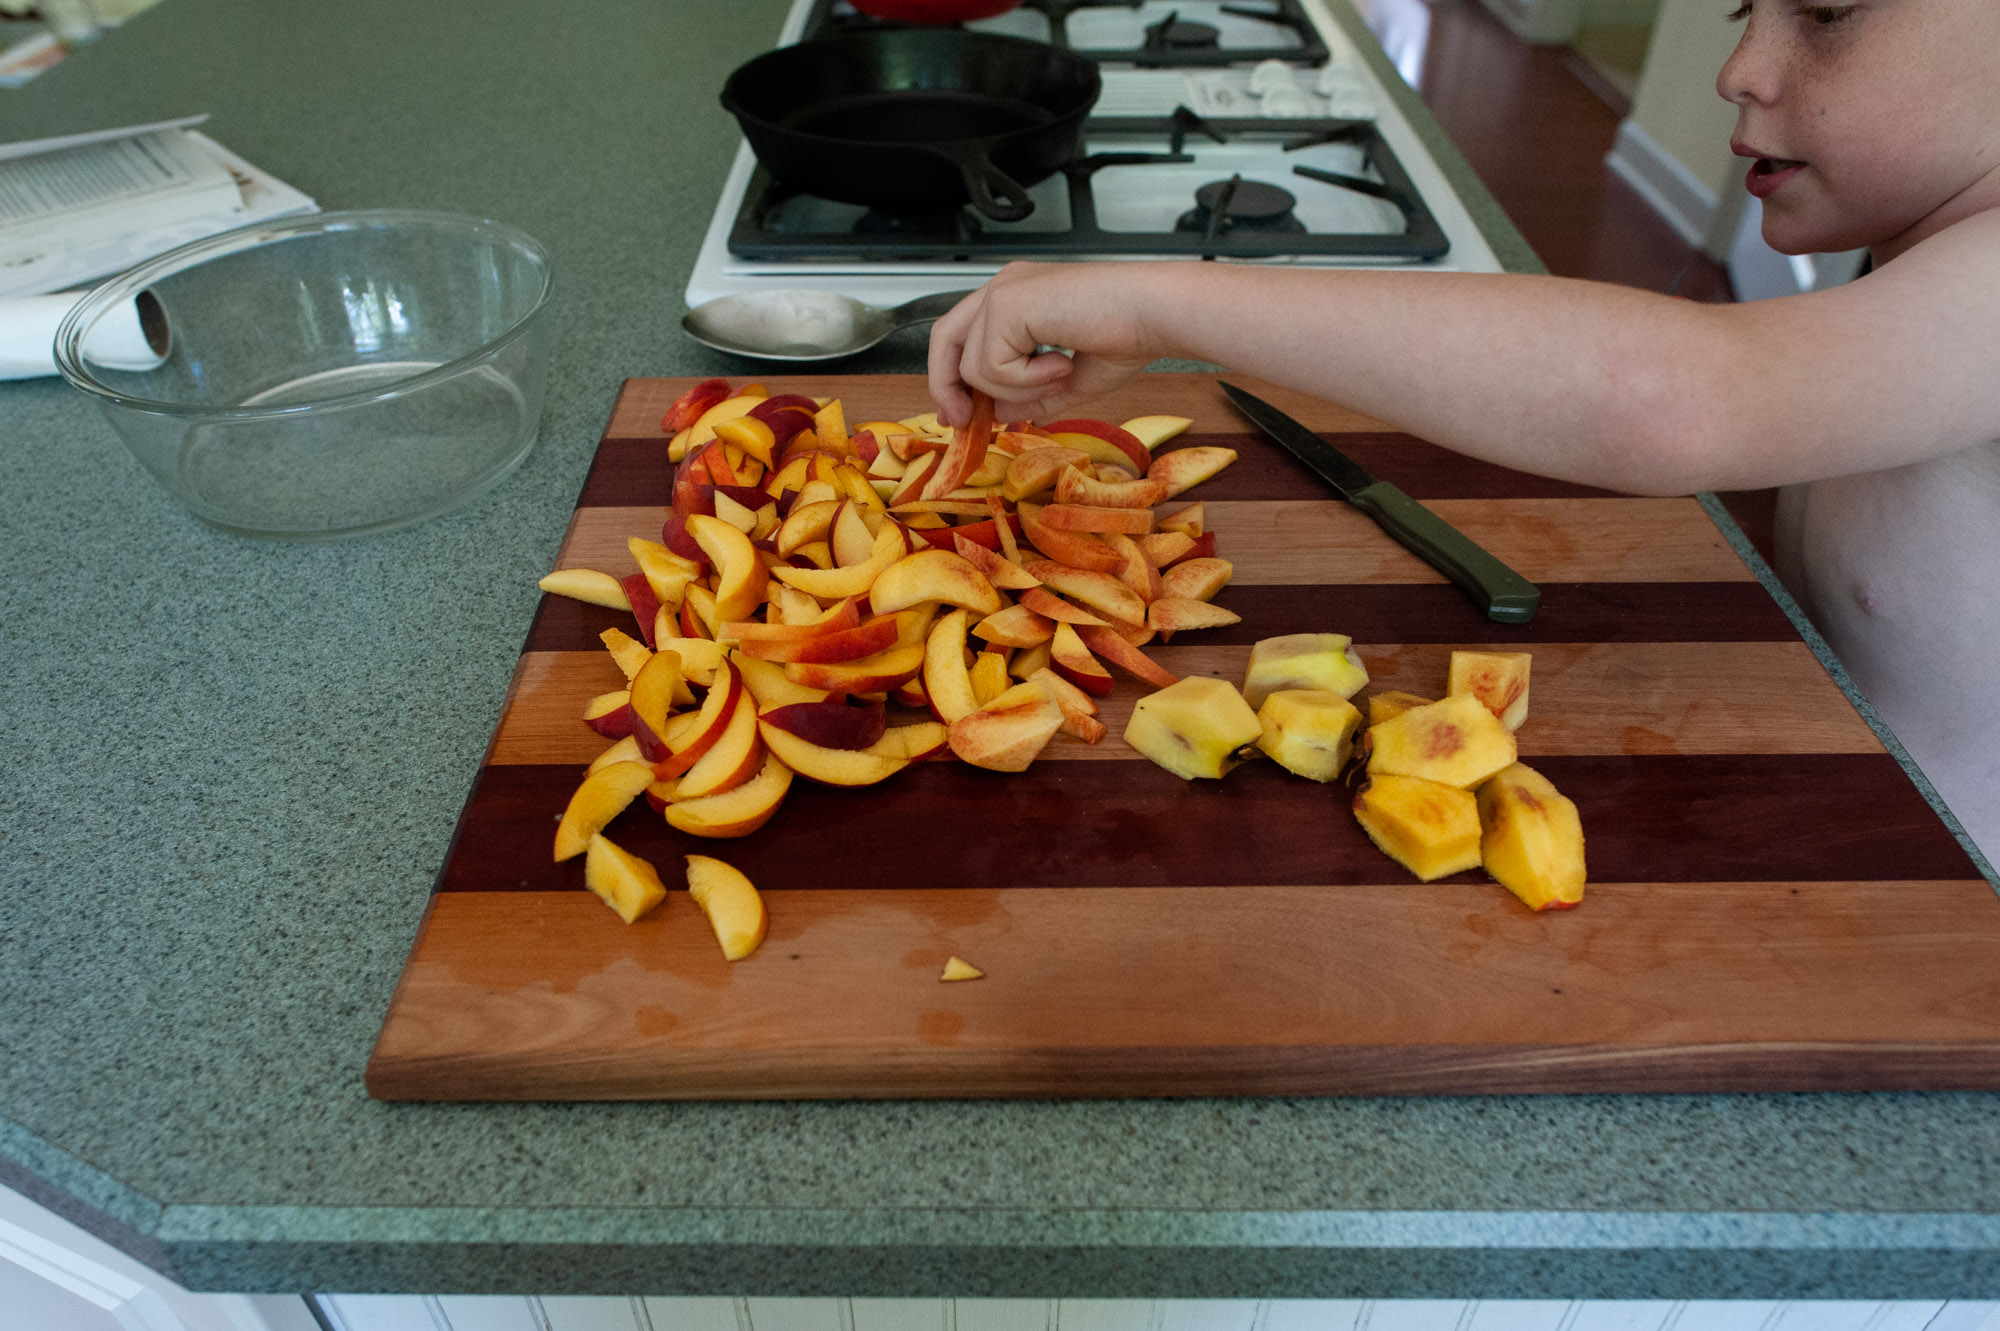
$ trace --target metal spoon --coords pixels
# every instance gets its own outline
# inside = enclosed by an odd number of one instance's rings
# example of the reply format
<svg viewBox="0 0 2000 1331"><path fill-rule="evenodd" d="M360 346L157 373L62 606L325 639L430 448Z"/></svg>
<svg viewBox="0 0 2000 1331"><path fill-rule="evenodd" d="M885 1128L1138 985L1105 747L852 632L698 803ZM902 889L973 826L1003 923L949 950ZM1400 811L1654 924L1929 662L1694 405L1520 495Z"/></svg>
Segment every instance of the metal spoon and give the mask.
<svg viewBox="0 0 2000 1331"><path fill-rule="evenodd" d="M830 360L866 351L900 328L934 321L972 292L963 290L926 295L886 311L835 292L800 289L780 289L737 294L709 300L683 316L682 328L696 340L716 349L759 359L798 362Z"/></svg>

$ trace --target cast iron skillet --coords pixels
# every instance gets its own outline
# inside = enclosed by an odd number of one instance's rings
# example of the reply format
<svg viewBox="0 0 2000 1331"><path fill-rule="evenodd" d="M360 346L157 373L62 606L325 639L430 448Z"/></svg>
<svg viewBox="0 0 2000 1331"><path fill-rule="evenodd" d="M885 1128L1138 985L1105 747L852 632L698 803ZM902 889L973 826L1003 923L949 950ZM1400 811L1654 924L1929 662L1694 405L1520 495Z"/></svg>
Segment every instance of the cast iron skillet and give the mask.
<svg viewBox="0 0 2000 1331"><path fill-rule="evenodd" d="M1034 210L1025 188L1048 177L1073 156L1084 120L1099 93L1100 79L1091 60L1028 40L951 29L893 28L839 35L780 48L743 64L727 79L720 102L738 120L751 147L771 175L786 186L837 201L899 211L938 210L970 201L983 215L998 221L1019 221Z"/></svg>

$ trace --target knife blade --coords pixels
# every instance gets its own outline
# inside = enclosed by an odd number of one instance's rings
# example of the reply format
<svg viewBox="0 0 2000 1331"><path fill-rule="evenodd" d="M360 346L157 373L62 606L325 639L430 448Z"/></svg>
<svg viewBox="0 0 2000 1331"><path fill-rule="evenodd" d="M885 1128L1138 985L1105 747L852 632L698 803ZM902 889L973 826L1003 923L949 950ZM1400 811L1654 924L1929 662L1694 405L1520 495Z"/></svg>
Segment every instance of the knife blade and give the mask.
<svg viewBox="0 0 2000 1331"><path fill-rule="evenodd" d="M1223 381L1219 385L1243 416L1335 488L1347 502L1370 516L1386 533L1455 582L1489 618L1502 623L1529 623L1539 606L1539 588L1392 483L1379 480L1303 424L1254 395Z"/></svg>

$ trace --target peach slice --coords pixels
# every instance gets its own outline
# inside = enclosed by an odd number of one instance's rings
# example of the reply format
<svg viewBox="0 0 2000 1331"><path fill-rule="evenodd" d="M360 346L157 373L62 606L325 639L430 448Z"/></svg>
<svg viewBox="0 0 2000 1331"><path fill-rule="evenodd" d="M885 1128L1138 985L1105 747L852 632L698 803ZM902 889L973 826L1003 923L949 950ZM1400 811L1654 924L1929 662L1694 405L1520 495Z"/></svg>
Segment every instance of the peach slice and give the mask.
<svg viewBox="0 0 2000 1331"><path fill-rule="evenodd" d="M1196 501L1158 518L1158 529L1163 532L1180 532L1192 538L1199 538L1205 534L1205 507L1203 501Z"/></svg>
<svg viewBox="0 0 2000 1331"><path fill-rule="evenodd" d="M1124 733L1127 744L1166 770L1184 779L1207 778L1218 779L1238 765L1262 733L1262 725L1240 694L1226 681L1205 676L1192 676L1138 700Z"/></svg>
<svg viewBox="0 0 2000 1331"><path fill-rule="evenodd" d="M960 982L984 978L985 972L954 955L947 958L940 975L940 982Z"/></svg>
<svg viewBox="0 0 2000 1331"><path fill-rule="evenodd" d="M948 741L953 752L964 762L993 771L1014 772L1025 770L1064 724L1063 711L1050 690L1038 682L1028 680L1006 691L987 705L963 717L949 727Z"/></svg>
<svg viewBox="0 0 2000 1331"><path fill-rule="evenodd" d="M851 699L843 701L829 700L788 704L759 713L759 724L783 730L820 747L853 750L867 749L881 739L886 729L886 709L882 702L856 704Z"/></svg>
<svg viewBox="0 0 2000 1331"><path fill-rule="evenodd" d="M586 703L583 719L591 728L607 738L622 739L633 734L633 717L629 690L618 690L595 696Z"/></svg>
<svg viewBox="0 0 2000 1331"><path fill-rule="evenodd" d="M859 564L867 560L872 552L876 531L869 527L863 516L863 512L850 498L842 502L830 527L828 538L836 565L846 567Z"/></svg>
<svg viewBox="0 0 2000 1331"><path fill-rule="evenodd" d="M1018 505L1017 513L1021 520L1023 531L1030 543L1051 559L1074 568L1116 573L1122 568L1124 560L1091 535L1049 527L1040 520L1041 507L1025 502Z"/></svg>
<svg viewBox="0 0 2000 1331"><path fill-rule="evenodd" d="M1470 693L1486 705L1509 731L1518 730L1528 714L1530 671L1533 657L1528 653L1505 653L1454 651L1450 659L1448 694Z"/></svg>
<svg viewBox="0 0 2000 1331"><path fill-rule="evenodd" d="M1358 823L1377 847L1425 882L1481 866L1481 828L1476 799L1472 792L1413 777L1389 775L1371 776L1357 792L1352 805Z"/></svg>
<svg viewBox="0 0 2000 1331"><path fill-rule="evenodd" d="M1039 584L1023 591L1019 599L1019 606L1056 622L1084 625L1105 626L1107 621L1062 599Z"/></svg>
<svg viewBox="0 0 2000 1331"><path fill-rule="evenodd" d="M688 532L718 569L714 622L745 619L762 603L769 572L745 533L721 519L697 514L686 519Z"/></svg>
<svg viewBox="0 0 2000 1331"><path fill-rule="evenodd" d="M792 703L825 701L829 696L825 691L796 684L786 676L780 664L745 655L739 651L731 653L728 659L742 677L743 686L757 699L760 711Z"/></svg>
<svg viewBox="0 0 2000 1331"><path fill-rule="evenodd" d="M788 557L807 544L828 538L832 523L844 502L836 499L807 504L795 504L780 526L774 538L775 549L780 554Z"/></svg>
<svg viewBox="0 0 2000 1331"><path fill-rule="evenodd" d="M939 602L929 601L895 612L889 617L894 619L898 626L897 646L903 647L927 642L931 628L938 617L941 608Z"/></svg>
<svg viewBox="0 0 2000 1331"><path fill-rule="evenodd" d="M684 597L679 617L680 636L696 639L713 639L718 619L715 594L699 583L690 584ZM718 524L726 528L727 524Z"/></svg>
<svg viewBox="0 0 2000 1331"><path fill-rule="evenodd" d="M588 841L585 866L585 884L627 923L633 923L666 899L666 889L653 865L649 862L620 848L599 833L594 833Z"/></svg>
<svg viewBox="0 0 2000 1331"><path fill-rule="evenodd" d="M1027 449L1012 459L1003 478L1001 493L1006 500L1016 502L1056 485L1066 470L1079 469L1090 461L1089 455L1083 451L1056 445L1046 445Z"/></svg>
<svg viewBox="0 0 2000 1331"><path fill-rule="evenodd" d="M675 792L676 799L691 799L723 792L749 781L762 765L764 754L759 735L757 706L753 696L739 688L730 721L721 734L694 765L687 769Z"/></svg>
<svg viewBox="0 0 2000 1331"><path fill-rule="evenodd" d="M880 755L901 757L909 762L923 761L947 748L948 728L942 723L933 721L911 723L886 729L883 736L869 751Z"/></svg>
<svg viewBox="0 0 2000 1331"><path fill-rule="evenodd" d="M1194 548L1194 538L1184 531L1170 531L1160 530L1133 538L1147 560L1156 568L1163 569L1185 558Z"/></svg>
<svg viewBox="0 0 2000 1331"><path fill-rule="evenodd" d="M1128 641L1116 630L1086 626L1078 631L1079 638L1096 656L1127 671L1142 681L1163 689L1179 682L1178 678L1143 653L1138 646Z"/></svg>
<svg viewBox="0 0 2000 1331"><path fill-rule="evenodd" d="M1253 647L1241 691L1253 707L1259 707L1270 693L1282 689L1328 689L1350 698L1368 684L1368 671L1354 652L1348 635L1332 633L1299 633L1259 640Z"/></svg>
<svg viewBox="0 0 2000 1331"><path fill-rule="evenodd" d="M972 408L967 426L952 431L950 444L924 484L920 498L929 499L943 498L962 485L983 463L994 434L994 407L991 398L981 391L972 390Z"/></svg>
<svg viewBox="0 0 2000 1331"><path fill-rule="evenodd" d="M1070 468L1059 474L1054 497L1057 505L1077 505L1104 508L1149 509L1166 499L1166 484L1158 479L1138 479L1116 482L1106 482L1087 475L1080 469Z"/></svg>
<svg viewBox="0 0 2000 1331"><path fill-rule="evenodd" d="M628 549L660 604L678 607L686 586L701 574L699 565L672 552L664 545L637 537L628 538Z"/></svg>
<svg viewBox="0 0 2000 1331"><path fill-rule="evenodd" d="M1209 601L1227 585L1233 576L1233 565L1230 561L1214 558L1196 558L1183 561L1166 570L1161 576L1162 595L1199 601Z"/></svg>
<svg viewBox="0 0 2000 1331"><path fill-rule="evenodd" d="M781 585L773 591L797 595L812 607L810 617L801 622L766 623L754 620L726 622L719 626L718 639L746 644L799 642L855 627L861 622L859 597L846 598L823 610L811 598Z"/></svg>
<svg viewBox="0 0 2000 1331"><path fill-rule="evenodd" d="M1394 775L1420 778L1459 788L1471 788L1517 761L1516 739L1481 701L1469 694L1459 694L1406 712L1368 730L1366 738L1370 776Z"/></svg>
<svg viewBox="0 0 2000 1331"><path fill-rule="evenodd" d="M969 611L959 607L936 622L927 639L923 671L923 679L927 699L934 714L947 725L977 709L979 705L965 661Z"/></svg>
<svg viewBox="0 0 2000 1331"><path fill-rule="evenodd" d="M1198 600L1164 595L1147 607L1147 625L1166 639L1173 633L1185 630L1220 627L1241 622L1241 616L1229 610Z"/></svg>
<svg viewBox="0 0 2000 1331"><path fill-rule="evenodd" d="M914 455L890 496L889 502L892 506L922 498L930 478L937 472L942 454L935 452Z"/></svg>
<svg viewBox="0 0 2000 1331"><path fill-rule="evenodd" d="M1282 690L1269 695L1257 714L1262 730L1257 747L1288 771L1324 783L1336 779L1352 757L1355 735L1362 725L1361 713L1345 697L1328 690Z"/></svg>
<svg viewBox="0 0 2000 1331"><path fill-rule="evenodd" d="M1036 671L1051 665L1052 649L1050 642L1043 642L1032 646L1014 649L1008 671L1015 678L1024 680L1033 676ZM1053 635L1053 624L1050 629Z"/></svg>
<svg viewBox="0 0 2000 1331"><path fill-rule="evenodd" d="M1114 683L1111 676L1084 644L1074 628L1067 624L1058 624L1055 629L1050 645L1050 666L1055 673L1088 694L1102 696L1111 693Z"/></svg>
<svg viewBox="0 0 2000 1331"><path fill-rule="evenodd" d="M686 856L687 880L690 894L706 915L727 960L736 962L753 954L767 935L768 917L762 899L749 879L729 864L706 856L691 854Z"/></svg>
<svg viewBox="0 0 2000 1331"><path fill-rule="evenodd" d="M922 642L890 648L871 656L849 661L825 663L805 662L790 663L785 667L787 676L795 682L832 693L877 693L894 689L921 672L925 648Z"/></svg>
<svg viewBox="0 0 2000 1331"><path fill-rule="evenodd" d="M695 637L662 638L659 643L660 650L672 652L680 658L682 677L685 682L711 688L726 654L726 646L711 639ZM677 692L677 702L692 702L691 693L684 700Z"/></svg>
<svg viewBox="0 0 2000 1331"><path fill-rule="evenodd" d="M678 655L671 650L656 653L632 680L629 695L633 721L632 732L645 759L650 762L662 762L670 756L664 736L675 695L681 684L681 663Z"/></svg>
<svg viewBox="0 0 2000 1331"><path fill-rule="evenodd" d="M869 558L859 564L829 570L782 567L771 570L771 574L783 582L824 600L860 595L869 591L879 574L908 553L908 546L901 527L893 522L884 522L874 538Z"/></svg>
<svg viewBox="0 0 2000 1331"><path fill-rule="evenodd" d="M610 628L600 633L599 637L629 682L650 658L652 653L643 643L618 629Z"/></svg>
<svg viewBox="0 0 2000 1331"><path fill-rule="evenodd" d="M730 388L726 379L710 378L697 384L675 400L662 417L661 428L664 434L674 435L693 426L709 409L730 396Z"/></svg>
<svg viewBox="0 0 2000 1331"><path fill-rule="evenodd" d="M1149 603L1163 594L1161 576L1132 536L1120 533L1109 533L1101 538L1109 549L1121 556L1123 563L1115 576L1145 602Z"/></svg>
<svg viewBox="0 0 2000 1331"><path fill-rule="evenodd" d="M1481 855L1488 873L1534 910L1571 908L1581 902L1586 880L1583 833L1576 805L1535 770L1517 762L1481 784L1475 794L1482 827Z"/></svg>
<svg viewBox="0 0 2000 1331"><path fill-rule="evenodd" d="M1010 648L1030 647L1047 642L1055 630L1056 622L1024 605L1014 605L1006 608L981 620L972 630L976 636L993 645Z"/></svg>
<svg viewBox="0 0 2000 1331"><path fill-rule="evenodd" d="M1107 731L1106 726L1096 718L1097 707L1088 694L1043 665L1026 675L1028 681L1041 683L1055 699L1065 718L1061 730L1091 744L1097 743Z"/></svg>
<svg viewBox="0 0 2000 1331"><path fill-rule="evenodd" d="M738 838L755 832L773 816L788 792L794 773L773 755L767 755L762 769L748 781L722 793L668 804L661 812L666 822L682 832L709 838Z"/></svg>
<svg viewBox="0 0 2000 1331"><path fill-rule="evenodd" d="M751 536L759 522L757 512L718 489L713 496L714 516L727 523L746 536Z"/></svg>
<svg viewBox="0 0 2000 1331"><path fill-rule="evenodd" d="M1041 427L1060 442L1070 443L1072 439L1092 439L1112 446L1111 450L1091 450L1095 461L1131 466L1138 475L1146 475L1152 457L1144 445L1129 432L1111 422L1088 418L1073 418L1048 423Z"/></svg>
<svg viewBox="0 0 2000 1331"><path fill-rule="evenodd" d="M998 591L967 559L951 551L935 548L909 554L887 567L875 580L869 593L871 605L878 614L892 613L926 601L935 601L964 608L982 617L1000 611L1002 604Z"/></svg>
<svg viewBox="0 0 2000 1331"><path fill-rule="evenodd" d="M558 863L586 852L591 837L605 827L651 784L655 777L653 768L645 762L615 762L588 773L570 799L557 829L554 844L554 858Z"/></svg>
<svg viewBox="0 0 2000 1331"><path fill-rule="evenodd" d="M746 415L765 400L767 394L739 392L739 394L716 403L705 411L691 427L687 447L690 453L713 440L716 427L726 421Z"/></svg>
<svg viewBox="0 0 2000 1331"><path fill-rule="evenodd" d="M987 705L1010 688L1006 654L989 650L978 653L969 675L975 696L980 706Z"/></svg>
<svg viewBox="0 0 2000 1331"><path fill-rule="evenodd" d="M723 736L734 717L742 688L741 677L725 659L695 719L685 727L665 736L671 756L657 764L659 776L663 778L678 776L692 768Z"/></svg>
<svg viewBox="0 0 2000 1331"><path fill-rule="evenodd" d="M1062 531L1092 533L1116 532L1132 535L1149 533L1153 528L1153 515L1150 509L1088 507L1080 505L1057 503L1046 506L1039 515L1044 526Z"/></svg>
<svg viewBox="0 0 2000 1331"><path fill-rule="evenodd" d="M849 787L871 785L886 779L907 765L909 759L868 749L833 748L815 744L801 736L763 722L760 726L764 743L771 753L797 774L824 784Z"/></svg>
<svg viewBox="0 0 2000 1331"><path fill-rule="evenodd" d="M774 464L777 443L773 428L767 421L747 412L742 416L718 424L715 428L715 438L729 445L733 445L768 468Z"/></svg>
<svg viewBox="0 0 2000 1331"><path fill-rule="evenodd" d="M1146 415L1123 422L1121 428L1150 452L1157 449L1159 445L1185 432L1194 423L1190 418L1171 415Z"/></svg>
<svg viewBox="0 0 2000 1331"><path fill-rule="evenodd" d="M1210 446L1194 446L1180 448L1153 458L1149 477L1166 483L1166 497L1171 498L1214 476L1236 460L1238 455L1234 449Z"/></svg>
<svg viewBox="0 0 2000 1331"><path fill-rule="evenodd" d="M1146 614L1146 604L1141 597L1112 574L1094 570L1073 568L1054 561L1031 561L1024 567L1051 591L1065 595L1099 612L1107 618L1133 624L1143 624Z"/></svg>
<svg viewBox="0 0 2000 1331"><path fill-rule="evenodd" d="M632 607L620 580L607 573L588 569L561 569L544 576L537 584L541 590L613 609L630 612Z"/></svg>
<svg viewBox="0 0 2000 1331"><path fill-rule="evenodd" d="M636 739L628 734L609 746L590 763L585 771L587 775L615 762L639 762L643 760L639 752Z"/></svg>
<svg viewBox="0 0 2000 1331"><path fill-rule="evenodd" d="M956 532L952 536L955 551L986 577L990 584L1000 590L1022 590L1041 585L1038 580L1010 558Z"/></svg>

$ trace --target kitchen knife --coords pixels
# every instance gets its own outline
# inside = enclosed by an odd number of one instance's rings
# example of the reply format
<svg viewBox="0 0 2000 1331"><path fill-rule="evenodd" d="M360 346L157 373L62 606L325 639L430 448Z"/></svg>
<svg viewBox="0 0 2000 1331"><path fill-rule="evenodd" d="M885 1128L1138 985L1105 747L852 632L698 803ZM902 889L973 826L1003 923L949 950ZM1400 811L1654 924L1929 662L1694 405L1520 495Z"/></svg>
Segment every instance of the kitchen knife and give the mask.
<svg viewBox="0 0 2000 1331"><path fill-rule="evenodd" d="M1393 484L1378 479L1296 420L1248 392L1225 382L1218 385L1247 419L1334 487L1348 502L1374 519L1389 535L1457 583L1492 620L1505 623L1526 623L1532 619L1540 601L1537 587Z"/></svg>

